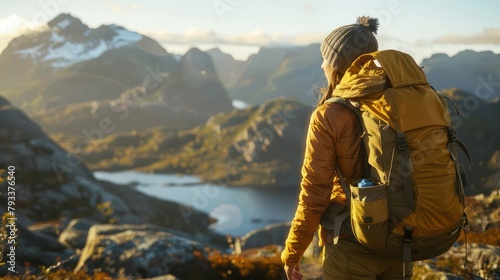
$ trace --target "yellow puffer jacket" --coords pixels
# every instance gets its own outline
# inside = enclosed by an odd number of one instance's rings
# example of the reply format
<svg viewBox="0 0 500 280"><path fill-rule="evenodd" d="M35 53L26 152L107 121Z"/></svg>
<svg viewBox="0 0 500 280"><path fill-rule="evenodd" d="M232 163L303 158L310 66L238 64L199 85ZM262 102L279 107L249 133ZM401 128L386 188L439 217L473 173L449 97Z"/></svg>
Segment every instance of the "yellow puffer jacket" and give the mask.
<svg viewBox="0 0 500 280"><path fill-rule="evenodd" d="M302 171L301 191L299 197L299 202L284 249L281 256L283 263L289 266L299 263L304 252L312 240L315 232L320 225L321 217L331 202L346 205L346 197L336 175L336 168L337 164L348 183L363 176L363 154L361 134L362 130L357 115L349 108L342 104L328 102L317 107L311 116L306 143L306 147ZM331 242L327 236L332 233L320 227L319 242L320 247Z"/></svg>

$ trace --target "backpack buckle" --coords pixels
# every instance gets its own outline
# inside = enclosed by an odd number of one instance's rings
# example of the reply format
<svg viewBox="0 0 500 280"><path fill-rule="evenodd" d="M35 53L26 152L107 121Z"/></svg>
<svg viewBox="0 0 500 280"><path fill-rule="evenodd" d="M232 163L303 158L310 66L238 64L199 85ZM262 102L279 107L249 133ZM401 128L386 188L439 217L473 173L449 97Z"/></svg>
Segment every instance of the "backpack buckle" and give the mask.
<svg viewBox="0 0 500 280"><path fill-rule="evenodd" d="M449 140L453 142L457 141L458 138L457 137L456 133L454 129L450 127L448 130L448 136Z"/></svg>
<svg viewBox="0 0 500 280"><path fill-rule="evenodd" d="M413 241L412 234L414 229L413 226L410 226L406 225L404 230L405 234L403 238L404 242L407 243L411 243Z"/></svg>
<svg viewBox="0 0 500 280"><path fill-rule="evenodd" d="M408 149L408 145L406 140L404 136L404 135L402 136L398 136L397 139L397 144L396 144L399 151L406 151Z"/></svg>

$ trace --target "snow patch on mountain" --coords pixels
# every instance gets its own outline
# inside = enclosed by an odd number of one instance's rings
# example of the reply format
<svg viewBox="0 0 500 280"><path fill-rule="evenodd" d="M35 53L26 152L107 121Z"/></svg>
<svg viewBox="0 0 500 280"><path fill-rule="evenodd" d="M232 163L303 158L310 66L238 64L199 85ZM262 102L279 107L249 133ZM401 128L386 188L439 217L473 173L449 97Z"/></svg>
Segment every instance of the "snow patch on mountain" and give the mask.
<svg viewBox="0 0 500 280"><path fill-rule="evenodd" d="M48 64L56 70L62 68L67 67L75 63L92 59L98 57L108 50L115 49L135 43L142 40L143 36L135 32L129 31L117 25L111 25L100 28L107 28L112 37L107 37L100 35L93 29L88 29L79 34L68 34L61 32L72 25L71 19L67 18L58 22L49 29L39 34L47 39L40 40L40 43L34 46L17 50L16 53L23 58L30 58L35 65L41 63ZM46 32L49 32L48 36L43 36ZM70 36L79 37L75 39Z"/></svg>
<svg viewBox="0 0 500 280"><path fill-rule="evenodd" d="M117 34L112 40L115 47L119 47L130 43L131 42L136 42L141 40L142 39L142 35L138 34L139 33L129 31L121 27L114 25L110 26L112 27L113 31Z"/></svg>
<svg viewBox="0 0 500 280"><path fill-rule="evenodd" d="M64 29L69 26L71 22L70 21L69 19L65 19L61 21L62 22L57 23L57 26L62 29Z"/></svg>
<svg viewBox="0 0 500 280"><path fill-rule="evenodd" d="M88 48L83 44L74 43L70 42L66 42L60 47L56 49L50 49L45 55L42 60L43 61L51 63L52 67L57 68L63 68L75 63L88 60L99 56L103 53L109 49L106 43L101 39L98 44L94 44L92 47Z"/></svg>

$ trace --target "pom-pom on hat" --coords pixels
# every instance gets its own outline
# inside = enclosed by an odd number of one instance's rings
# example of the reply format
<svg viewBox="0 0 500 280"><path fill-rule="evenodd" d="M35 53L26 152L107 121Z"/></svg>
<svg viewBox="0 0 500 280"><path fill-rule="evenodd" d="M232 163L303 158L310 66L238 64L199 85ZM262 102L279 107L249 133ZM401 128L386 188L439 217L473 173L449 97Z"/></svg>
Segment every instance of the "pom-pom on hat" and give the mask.
<svg viewBox="0 0 500 280"><path fill-rule="evenodd" d="M379 24L378 19L364 16L357 18L356 24L348 25L340 27L332 31L325 39L322 43L320 49L323 57L334 69L342 74L344 74L353 61L360 55L378 50L378 42L374 35L377 34Z"/></svg>

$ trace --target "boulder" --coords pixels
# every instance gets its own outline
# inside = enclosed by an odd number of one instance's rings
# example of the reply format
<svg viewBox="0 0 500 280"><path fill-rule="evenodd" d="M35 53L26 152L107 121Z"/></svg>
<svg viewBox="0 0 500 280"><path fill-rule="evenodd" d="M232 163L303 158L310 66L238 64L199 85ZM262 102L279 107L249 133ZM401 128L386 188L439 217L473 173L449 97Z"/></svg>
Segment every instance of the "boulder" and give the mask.
<svg viewBox="0 0 500 280"><path fill-rule="evenodd" d="M199 270L195 268L203 266L203 259L196 256L203 256L203 244L174 234L163 228L151 225L95 225L90 228L86 244L76 267L76 271L84 269L90 273L96 268L113 276L124 275L131 277L154 277L171 274L181 277Z"/></svg>
<svg viewBox="0 0 500 280"><path fill-rule="evenodd" d="M241 238L241 242L235 242L235 251L238 252L238 245L241 244L241 249L245 250L252 248L261 248L266 246L273 245L283 246L290 230L291 222L285 222L270 225L251 231L243 236ZM318 237L316 233L313 239L306 251L304 253L304 257L318 257L321 253L322 247L318 247Z"/></svg>
<svg viewBox="0 0 500 280"><path fill-rule="evenodd" d="M241 238L241 245L242 249L258 248L270 245L283 245L286 238L290 229L290 222L284 222L286 223L281 223L270 225L251 231L243 236Z"/></svg>

